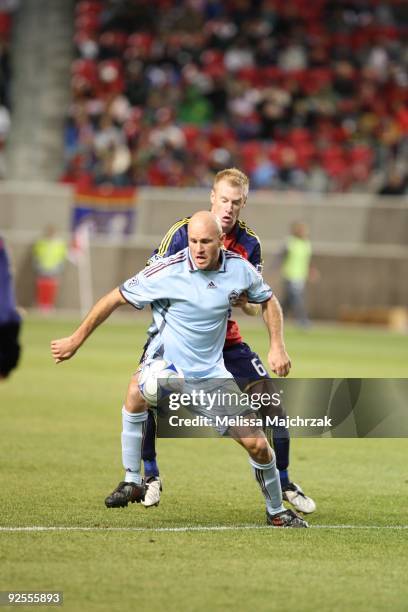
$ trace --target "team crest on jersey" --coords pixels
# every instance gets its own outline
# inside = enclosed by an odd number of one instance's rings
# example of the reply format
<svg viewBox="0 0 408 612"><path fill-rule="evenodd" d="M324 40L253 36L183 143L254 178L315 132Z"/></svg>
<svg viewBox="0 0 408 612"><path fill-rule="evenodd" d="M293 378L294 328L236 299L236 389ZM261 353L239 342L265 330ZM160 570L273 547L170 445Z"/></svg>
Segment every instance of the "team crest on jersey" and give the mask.
<svg viewBox="0 0 408 612"><path fill-rule="evenodd" d="M229 303L232 305L236 304L235 303L239 298L241 294L242 293L236 290L233 290L228 296Z"/></svg>

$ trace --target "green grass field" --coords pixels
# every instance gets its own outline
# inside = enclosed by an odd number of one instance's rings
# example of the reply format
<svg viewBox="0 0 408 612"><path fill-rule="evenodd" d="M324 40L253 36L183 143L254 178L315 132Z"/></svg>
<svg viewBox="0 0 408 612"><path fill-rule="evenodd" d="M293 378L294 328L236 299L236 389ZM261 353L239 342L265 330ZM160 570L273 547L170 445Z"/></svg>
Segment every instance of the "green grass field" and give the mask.
<svg viewBox="0 0 408 612"><path fill-rule="evenodd" d="M0 590L63 590L65 599L63 609L72 611L137 609L145 611L270 610L407 610L408 518L407 439L292 439L291 474L318 503L317 512L310 516L310 530L272 530L265 527L263 502L243 451L229 439L158 440L158 451L165 489L160 507L148 510L136 504L122 510L107 510L102 501L122 477L120 454L120 410L129 375L135 368L144 336L145 324L119 319L100 328L72 361L55 367L49 353L49 340L69 333L77 322L29 317L24 326L24 355L19 369L8 382L0 386L1 424L0 460L2 478L0 512L0 530ZM288 327L287 346L294 363L293 377L408 377L408 337L353 328L319 327L304 332ZM245 338L265 358L266 341L261 324L247 328ZM83 528L71 530L13 531L9 529L34 526Z"/></svg>

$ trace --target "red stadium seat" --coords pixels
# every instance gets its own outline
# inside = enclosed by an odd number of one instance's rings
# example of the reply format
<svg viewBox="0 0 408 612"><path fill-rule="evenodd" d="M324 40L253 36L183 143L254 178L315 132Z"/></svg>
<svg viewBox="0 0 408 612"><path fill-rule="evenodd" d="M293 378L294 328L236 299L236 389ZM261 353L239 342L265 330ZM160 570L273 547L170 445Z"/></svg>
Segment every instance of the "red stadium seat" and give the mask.
<svg viewBox="0 0 408 612"><path fill-rule="evenodd" d="M256 166L257 158L262 151L263 150L263 146L261 142L256 140L253 140L242 143L239 148L241 156L242 162L248 172L252 172Z"/></svg>
<svg viewBox="0 0 408 612"><path fill-rule="evenodd" d="M11 31L12 17L10 13L2 12L0 12L0 35L5 37L7 39L9 36Z"/></svg>
<svg viewBox="0 0 408 612"><path fill-rule="evenodd" d="M187 147L192 147L200 133L200 128L195 125L190 124L182 125L182 129L186 140Z"/></svg>

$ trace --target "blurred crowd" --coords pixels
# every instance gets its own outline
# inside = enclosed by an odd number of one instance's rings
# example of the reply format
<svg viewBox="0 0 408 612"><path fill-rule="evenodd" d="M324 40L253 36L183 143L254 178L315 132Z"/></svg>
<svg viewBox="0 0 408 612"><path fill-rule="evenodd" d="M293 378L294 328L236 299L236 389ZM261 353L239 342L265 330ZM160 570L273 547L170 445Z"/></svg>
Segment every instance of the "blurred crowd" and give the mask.
<svg viewBox="0 0 408 612"><path fill-rule="evenodd" d="M75 26L76 58L72 66L72 101L65 131L66 168L62 180L87 185L211 186L213 174L225 167L238 166L250 175L252 188L291 189L318 192L374 191L393 195L407 193L408 125L408 3L401 0L166 0L83 0L76 3Z"/></svg>
<svg viewBox="0 0 408 612"><path fill-rule="evenodd" d="M5 145L10 129L11 124L10 113L10 81L11 77L10 56L9 46L10 42L13 14L17 7L19 0L0 0L0 179L5 178L5 168L4 151Z"/></svg>

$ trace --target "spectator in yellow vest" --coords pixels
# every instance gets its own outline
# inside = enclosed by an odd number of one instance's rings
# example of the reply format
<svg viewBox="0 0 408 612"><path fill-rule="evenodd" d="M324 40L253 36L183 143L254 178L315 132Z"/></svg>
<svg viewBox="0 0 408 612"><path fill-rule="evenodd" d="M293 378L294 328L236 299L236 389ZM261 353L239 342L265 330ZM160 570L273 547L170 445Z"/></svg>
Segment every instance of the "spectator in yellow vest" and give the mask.
<svg viewBox="0 0 408 612"><path fill-rule="evenodd" d="M39 309L44 312L48 312L54 309L56 301L58 288L59 280L67 255L67 247L65 241L58 236L54 226L50 225L45 228L43 236L35 242L33 249L33 256L35 268L37 276L36 281L36 304Z"/></svg>
<svg viewBox="0 0 408 612"><path fill-rule="evenodd" d="M291 226L291 233L288 239L284 250L281 255L281 259L282 263L281 272L284 284L284 296L282 302L282 306L285 316L291 311L299 325L306 327L310 325L305 302L305 289L307 281L311 276L317 278L318 273L316 269L311 268L310 262L312 254L312 250L311 243L308 237L309 232L308 227L305 223L296 221Z"/></svg>

